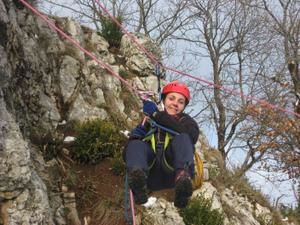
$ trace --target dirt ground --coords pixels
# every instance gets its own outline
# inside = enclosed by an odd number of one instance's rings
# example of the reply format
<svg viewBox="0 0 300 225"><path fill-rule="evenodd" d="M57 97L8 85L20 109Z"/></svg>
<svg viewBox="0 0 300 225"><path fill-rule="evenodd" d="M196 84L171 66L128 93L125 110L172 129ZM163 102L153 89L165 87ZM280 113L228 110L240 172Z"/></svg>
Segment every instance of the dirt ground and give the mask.
<svg viewBox="0 0 300 225"><path fill-rule="evenodd" d="M90 217L90 221L87 225L106 225L110 224L117 225L126 225L124 210L124 198L125 182L124 175L114 175L112 171L112 160L108 158L95 165L83 165L75 163L68 163L67 177L65 179L66 184L70 190L75 192L76 198L77 209L80 219L83 223L85 217ZM164 190L150 193L151 196L157 197L162 197L172 202L174 195L173 189ZM135 211L141 210L142 206L135 205Z"/></svg>
<svg viewBox="0 0 300 225"><path fill-rule="evenodd" d="M124 176L117 176L113 174L111 167L111 159L106 159L96 165L81 165L73 163L68 171L68 175L66 178L66 183L69 187L70 191L74 191L76 196L76 201L78 213L82 222L86 216L91 218L89 225L108 225L106 224L122 225L126 224L124 213L124 205L123 201L124 197Z"/></svg>

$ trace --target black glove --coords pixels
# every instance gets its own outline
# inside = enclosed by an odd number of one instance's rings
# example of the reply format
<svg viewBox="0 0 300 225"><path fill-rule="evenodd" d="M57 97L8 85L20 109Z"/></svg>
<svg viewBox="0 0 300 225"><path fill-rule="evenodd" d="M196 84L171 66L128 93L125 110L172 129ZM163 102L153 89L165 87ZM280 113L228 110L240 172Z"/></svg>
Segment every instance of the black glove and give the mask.
<svg viewBox="0 0 300 225"><path fill-rule="evenodd" d="M133 138L144 138L148 131L147 130L145 127L146 126L140 125L139 125L131 131L130 137Z"/></svg>

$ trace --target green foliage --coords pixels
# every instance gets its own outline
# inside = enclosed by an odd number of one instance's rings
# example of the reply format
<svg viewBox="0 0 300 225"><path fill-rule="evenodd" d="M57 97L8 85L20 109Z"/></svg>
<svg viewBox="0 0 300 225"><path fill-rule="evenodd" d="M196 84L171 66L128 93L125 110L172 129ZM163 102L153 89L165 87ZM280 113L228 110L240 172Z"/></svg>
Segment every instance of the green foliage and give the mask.
<svg viewBox="0 0 300 225"><path fill-rule="evenodd" d="M108 42L111 48L112 47L119 48L120 46L121 39L123 35L122 31L120 28L111 18L107 17L102 17L101 20L101 25L102 27L101 34ZM119 17L116 17L117 21L121 24L123 20L121 16L117 16Z"/></svg>
<svg viewBox="0 0 300 225"><path fill-rule="evenodd" d="M122 152L121 151L117 151L117 153L116 151L112 160L112 171L114 175L123 175L123 174L125 170L125 164L122 156Z"/></svg>
<svg viewBox="0 0 300 225"><path fill-rule="evenodd" d="M64 181L65 185L68 185L66 186L71 187L76 186L79 181L76 171L75 171L71 169L66 173L65 177L66 176Z"/></svg>
<svg viewBox="0 0 300 225"><path fill-rule="evenodd" d="M298 195L297 193L298 199L298 203L295 209L295 210L292 211L292 214L295 219L299 225L300 223L300 185L298 182Z"/></svg>
<svg viewBox="0 0 300 225"><path fill-rule="evenodd" d="M208 172L211 179L214 179L218 177L219 175L220 177L220 168L215 166L209 166L208 168Z"/></svg>
<svg viewBox="0 0 300 225"><path fill-rule="evenodd" d="M116 151L120 150L123 145L124 137L120 134L118 130L113 123L107 121L99 120L101 119L96 119L79 124L76 129L77 129L78 134L75 145L75 150L74 154L75 158L79 160L82 163L98 163L103 159L108 157L112 157Z"/></svg>
<svg viewBox="0 0 300 225"><path fill-rule="evenodd" d="M196 198L192 199L189 203L187 207L183 209L180 213L186 225L223 225L224 223L224 215L219 210L215 209L211 209L212 204L212 200L207 199L202 195L201 195Z"/></svg>
<svg viewBox="0 0 300 225"><path fill-rule="evenodd" d="M129 72L124 70L120 70L119 73L119 74L122 78L126 78L126 79L130 78L130 76Z"/></svg>
<svg viewBox="0 0 300 225"><path fill-rule="evenodd" d="M235 186L234 187L234 190L243 196L247 196L250 202L259 204L262 206L266 207L271 208L271 206L268 199L260 190L256 188L249 182L248 178L244 176L239 178L236 178L235 175L231 175L232 179L231 185ZM230 184L230 182L228 182L227 185L228 187Z"/></svg>
<svg viewBox="0 0 300 225"><path fill-rule="evenodd" d="M281 217L277 212L277 214L273 212L272 216L270 219L268 216L260 215L255 219L259 222L260 225L282 225L284 224L281 219Z"/></svg>
<svg viewBox="0 0 300 225"><path fill-rule="evenodd" d="M51 130L47 130L47 129L43 127L38 125L38 126L30 128L29 137L32 143L38 146L41 151L43 154L44 160L48 161L58 156L61 149L61 147L63 143L63 138L58 132Z"/></svg>
<svg viewBox="0 0 300 225"><path fill-rule="evenodd" d="M263 195L263 193L258 189L257 189L251 184L246 176L240 176L239 170L235 170L231 171L224 169L225 170L220 170L219 173L214 173L213 175L215 176L210 176L211 181L214 187L215 187L220 191L224 190L222 189L233 187L235 192L236 192L241 196L247 196L250 202L255 203L257 203L265 207L271 208L271 206L267 197ZM210 169L209 172L211 172Z"/></svg>
<svg viewBox="0 0 300 225"><path fill-rule="evenodd" d="M13 0L13 2L18 9L23 9L24 7L26 8L21 2L17 0ZM38 4L38 0L28 0L26 1L34 7L36 7ZM9 4L5 2L10 2L8 1L4 1L3 0L4 4Z"/></svg>
<svg viewBox="0 0 300 225"><path fill-rule="evenodd" d="M129 90L125 88L123 88L121 93L120 96L121 98L124 102L125 107L124 112L129 115L134 111L136 112L140 111L140 99Z"/></svg>
<svg viewBox="0 0 300 225"><path fill-rule="evenodd" d="M300 200L298 204L298 205L295 211L294 212L295 217L299 224L300 224Z"/></svg>
<svg viewBox="0 0 300 225"><path fill-rule="evenodd" d="M287 206L282 207L281 206L280 211L283 217L287 217L290 219L288 220L292 222L296 225L299 225L300 223L300 208L299 208L300 206L299 205L295 208Z"/></svg>
<svg viewBox="0 0 300 225"><path fill-rule="evenodd" d="M269 224L267 220L266 221L266 217L265 219L264 217L260 215L260 217L259 215L256 219L259 223L261 225L272 225L270 224Z"/></svg>

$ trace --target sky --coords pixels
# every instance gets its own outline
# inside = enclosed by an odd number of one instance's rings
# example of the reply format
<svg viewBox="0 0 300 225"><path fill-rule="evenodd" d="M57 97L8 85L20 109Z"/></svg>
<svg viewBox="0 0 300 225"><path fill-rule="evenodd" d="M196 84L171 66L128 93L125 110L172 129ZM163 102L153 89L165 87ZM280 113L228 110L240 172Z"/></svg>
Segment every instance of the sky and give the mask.
<svg viewBox="0 0 300 225"><path fill-rule="evenodd" d="M276 183L268 181L266 177L271 175L263 172L258 173L257 171L249 171L247 175L252 185L259 189L267 196L269 196L271 203L280 197L280 202L287 205L296 205L296 200L293 194L292 189L292 181L278 182ZM205 58L201 58L191 67L191 71L184 71L194 76L204 78L211 81L210 75L211 71L210 68L212 68L209 59ZM217 144L216 134L215 129L212 124L211 126L205 125L206 126L200 125L200 129L202 129L205 134L210 145L211 146L216 148ZM176 53L169 57L167 61L172 63L172 65L178 64L181 59L180 55L185 51L186 47L180 44L176 45ZM56 14L60 16L72 16L72 13L61 9L61 7L51 6L51 11ZM242 151L231 158L231 165L237 165L242 159L243 155ZM191 58L187 61L194 62L195 60ZM197 106L194 110L194 112L198 112ZM44 3L45 8L50 5ZM58 2L65 2L60 0Z"/></svg>

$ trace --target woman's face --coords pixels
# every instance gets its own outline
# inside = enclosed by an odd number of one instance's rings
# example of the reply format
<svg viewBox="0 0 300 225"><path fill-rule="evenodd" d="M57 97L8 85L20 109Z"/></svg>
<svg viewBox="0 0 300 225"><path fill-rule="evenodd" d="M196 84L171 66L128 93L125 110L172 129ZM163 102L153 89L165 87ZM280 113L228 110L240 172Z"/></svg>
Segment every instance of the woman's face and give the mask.
<svg viewBox="0 0 300 225"><path fill-rule="evenodd" d="M166 110L168 114L172 115L176 115L180 113L184 110L186 102L186 100L184 96L182 94L174 92L171 92L167 94L165 98L164 103L165 110Z"/></svg>

